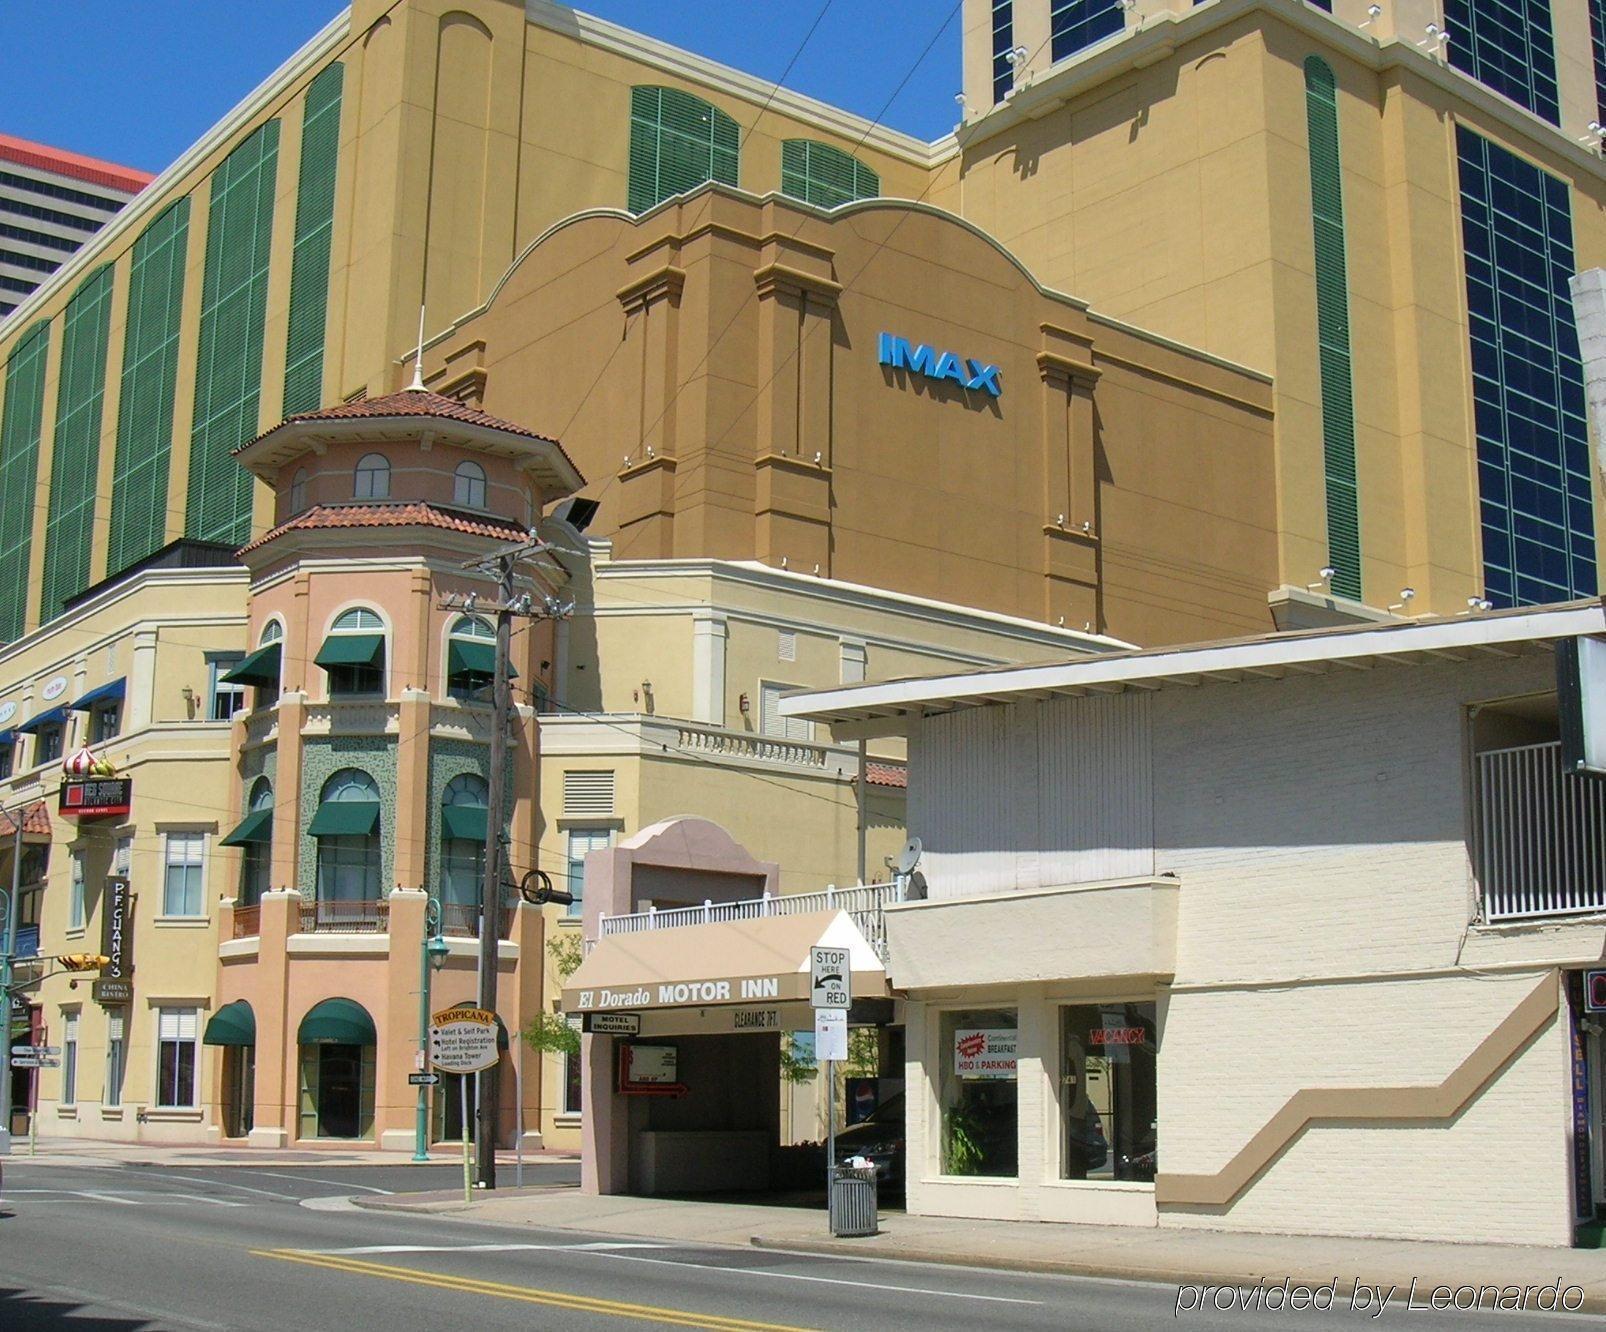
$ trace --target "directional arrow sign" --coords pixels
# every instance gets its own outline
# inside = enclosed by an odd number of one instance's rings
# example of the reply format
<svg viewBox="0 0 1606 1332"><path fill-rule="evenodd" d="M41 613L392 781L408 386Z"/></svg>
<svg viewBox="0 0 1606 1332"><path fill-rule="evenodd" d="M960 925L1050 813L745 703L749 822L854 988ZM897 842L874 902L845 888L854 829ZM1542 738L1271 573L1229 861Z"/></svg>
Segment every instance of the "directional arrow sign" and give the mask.
<svg viewBox="0 0 1606 1332"><path fill-rule="evenodd" d="M60 1066L60 1060L56 1058L13 1055L10 1062L13 1068L55 1068Z"/></svg>
<svg viewBox="0 0 1606 1332"><path fill-rule="evenodd" d="M61 1054L60 1047L18 1044L11 1047L11 1054L16 1055L26 1055L57 1056Z"/></svg>
<svg viewBox="0 0 1606 1332"><path fill-rule="evenodd" d="M434 1086L439 1084L441 1076L432 1072L415 1072L408 1075L408 1082L410 1086Z"/></svg>
<svg viewBox="0 0 1606 1332"><path fill-rule="evenodd" d="M459 1074L475 1073L494 1066L498 1061L498 1027L495 1012L464 1005L442 1010L433 1014L429 1037L431 1063L438 1069Z"/></svg>

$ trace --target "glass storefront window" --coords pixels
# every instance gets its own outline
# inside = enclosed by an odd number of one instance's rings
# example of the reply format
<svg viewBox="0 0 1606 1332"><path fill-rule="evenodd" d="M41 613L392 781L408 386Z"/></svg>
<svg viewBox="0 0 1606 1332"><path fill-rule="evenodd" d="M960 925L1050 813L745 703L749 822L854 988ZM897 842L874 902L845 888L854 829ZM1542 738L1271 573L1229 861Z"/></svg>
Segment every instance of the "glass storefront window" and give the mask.
<svg viewBox="0 0 1606 1332"><path fill-rule="evenodd" d="M1158 1037L1154 1003L1108 1003L1067 1006L1061 1009L1060 1101L1063 1141L1062 1176L1069 1179L1153 1182L1156 1170L1157 1064Z"/></svg>
<svg viewBox="0 0 1606 1332"><path fill-rule="evenodd" d="M955 1176L1015 1176L1018 1171L1017 1075L1016 1071L1017 1015L1014 1009L981 1009L943 1013L940 1032L941 1174Z"/></svg>

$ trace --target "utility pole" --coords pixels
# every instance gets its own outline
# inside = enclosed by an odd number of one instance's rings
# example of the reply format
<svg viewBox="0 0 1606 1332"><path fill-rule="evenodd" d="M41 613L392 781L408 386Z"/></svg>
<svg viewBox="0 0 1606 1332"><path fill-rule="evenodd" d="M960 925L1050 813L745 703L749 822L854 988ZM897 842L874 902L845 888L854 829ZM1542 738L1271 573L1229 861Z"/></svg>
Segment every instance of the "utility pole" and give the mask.
<svg viewBox="0 0 1606 1332"><path fill-rule="evenodd" d="M4 948L0 956L0 1003L3 1007L3 1030L5 1039L0 1061L0 1156L10 1155L12 1083L10 1056L11 1035L13 1023L13 979L26 807L7 813L14 826L13 856L10 892L7 903Z"/></svg>
<svg viewBox="0 0 1606 1332"><path fill-rule="evenodd" d="M506 800L508 745L513 709L509 680L512 623L515 616L531 619L560 618L573 607L561 605L551 594L538 599L529 593L515 599L515 575L519 564L551 548L532 533L529 541L464 564L464 568L496 575L498 584L495 605L487 605L476 598L447 597L445 606L470 613L494 610L496 614L494 671L492 679L493 719L489 747L488 800L485 852L479 904L478 1007L495 1012L497 1007L498 949L504 868L503 812ZM485 1189L496 1188L496 1144L498 1133L498 1069L494 1067L477 1074L477 1183Z"/></svg>

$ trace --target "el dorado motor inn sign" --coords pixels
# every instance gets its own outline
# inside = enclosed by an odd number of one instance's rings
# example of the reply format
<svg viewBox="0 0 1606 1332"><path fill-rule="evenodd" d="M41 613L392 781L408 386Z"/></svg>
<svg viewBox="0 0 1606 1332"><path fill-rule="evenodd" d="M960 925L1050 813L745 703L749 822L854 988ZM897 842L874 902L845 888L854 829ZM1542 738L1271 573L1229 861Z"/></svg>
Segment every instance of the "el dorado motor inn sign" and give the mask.
<svg viewBox="0 0 1606 1332"><path fill-rule="evenodd" d="M613 987L581 990L573 1011L584 1012L614 1009L638 1009L672 1007L699 1004L718 1004L807 997L798 993L800 979L805 988L809 977L777 976L644 984L632 987Z"/></svg>

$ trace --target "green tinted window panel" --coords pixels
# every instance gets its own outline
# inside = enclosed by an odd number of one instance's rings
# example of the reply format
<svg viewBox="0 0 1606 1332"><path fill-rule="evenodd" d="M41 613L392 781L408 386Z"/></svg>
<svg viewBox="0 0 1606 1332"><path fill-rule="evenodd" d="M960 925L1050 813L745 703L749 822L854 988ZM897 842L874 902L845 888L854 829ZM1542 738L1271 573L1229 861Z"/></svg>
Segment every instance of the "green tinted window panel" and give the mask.
<svg viewBox="0 0 1606 1332"><path fill-rule="evenodd" d="M1339 595L1357 600L1362 596L1360 532L1351 351L1347 290L1347 268L1335 80L1331 67L1314 55L1305 61L1305 71L1316 285L1318 349L1329 562L1335 573L1330 586Z"/></svg>
<svg viewBox="0 0 1606 1332"><path fill-rule="evenodd" d="M876 197L880 192L880 182L877 173L853 156L833 146L809 140L794 139L784 141L782 147L781 192L786 195L823 208L834 208L858 199Z"/></svg>
<svg viewBox="0 0 1606 1332"><path fill-rule="evenodd" d="M729 115L701 99L675 88L639 86L632 88L628 205L631 212L644 212L666 199L710 181L738 186L739 126Z"/></svg>
<svg viewBox="0 0 1606 1332"><path fill-rule="evenodd" d="M283 412L285 416L316 410L321 404L331 246L344 65L336 63L323 70L311 83L305 101L294 236Z"/></svg>
<svg viewBox="0 0 1606 1332"><path fill-rule="evenodd" d="M277 119L260 127L225 159L212 174L184 534L195 540L243 543L249 535L252 504L252 477L232 459L233 450L256 435L260 400L263 341L279 130Z"/></svg>
<svg viewBox="0 0 1606 1332"><path fill-rule="evenodd" d="M64 602L88 585L107 360L113 270L110 264L101 266L79 285L66 307L63 324L63 344L56 411L39 617L42 624L61 612Z"/></svg>
<svg viewBox="0 0 1606 1332"><path fill-rule="evenodd" d="M132 249L128 306L118 411L118 425L107 561L108 576L131 566L164 545L178 349L191 204L187 196L177 201L146 227Z"/></svg>
<svg viewBox="0 0 1606 1332"><path fill-rule="evenodd" d="M0 642L12 641L22 634L26 620L26 596L33 523L49 332L48 320L34 324L15 344L6 362L3 408L0 412Z"/></svg>

